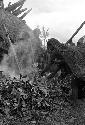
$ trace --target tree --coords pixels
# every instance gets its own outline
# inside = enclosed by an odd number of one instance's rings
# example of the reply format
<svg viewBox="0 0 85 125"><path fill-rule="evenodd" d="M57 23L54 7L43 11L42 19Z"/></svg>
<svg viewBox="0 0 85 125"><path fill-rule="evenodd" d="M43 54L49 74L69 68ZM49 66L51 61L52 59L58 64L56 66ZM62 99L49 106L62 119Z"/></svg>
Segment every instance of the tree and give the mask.
<svg viewBox="0 0 85 125"><path fill-rule="evenodd" d="M25 1L26 0L19 0L19 1L13 4L8 3L10 4L5 8L3 6L1 10L0 8L0 36L2 39L2 41L0 41L0 46L3 50L3 47L7 49L1 52L4 52L0 54L6 53L7 54L8 51L7 59L10 61L12 58L13 57L14 64L12 63L13 64L12 67L15 63L15 66L17 61L18 63L16 64L20 65L22 61L23 59L24 60L23 63L24 61L24 66L22 67L25 67L26 61L28 65L29 63L28 69L27 68L26 66L27 71L29 69L29 72L33 70L33 65L35 58L35 52L37 49L37 43L38 43L37 39L34 34L32 29L28 27L26 23L23 22L23 18L25 17L29 10L27 12L26 10L28 9L25 9L23 10L22 7ZM18 58L18 55L23 51L26 51L26 54L23 53L25 57L22 57L22 60L20 60L18 59L20 56ZM15 70L18 70L18 68L14 68L8 67L8 68L7 72L9 70L10 72L9 68L11 68L12 72ZM8 48L3 44L7 42L6 41L9 43L11 43ZM23 13L21 12L26 12L20 17L18 17L20 13L21 14ZM23 45L23 50L19 49L21 50L15 49L19 47L19 48L22 47ZM9 63L5 62L4 66L8 66L8 64ZM3 63L4 59L0 62L1 63ZM3 43L1 46L1 42L3 42ZM3 4L3 1L0 2ZM2 55L0 55L1 57L2 60ZM26 49L24 48L29 47ZM8 59L9 57L10 59L10 60ZM6 58L5 61L7 61ZM23 68L19 68L20 69L21 69ZM22 72L21 70L20 73ZM9 36L9 40L8 38ZM18 67L20 67L19 65ZM19 54L18 53L19 51ZM11 73L10 74L11 76Z"/></svg>
<svg viewBox="0 0 85 125"><path fill-rule="evenodd" d="M13 14L13 15L17 16L23 13L24 12L24 14L20 17L18 18L22 20L32 9L32 8L28 10L27 9L27 8L23 9L22 8L23 5L26 0L19 0L19 1L13 4L12 5L10 1L8 5L5 9L5 11L9 11L8 12ZM26 10L28 11L26 12L25 13Z"/></svg>
<svg viewBox="0 0 85 125"><path fill-rule="evenodd" d="M33 31L36 38L40 38L39 37L41 33L41 31L38 25Z"/></svg>
<svg viewBox="0 0 85 125"><path fill-rule="evenodd" d="M47 43L47 39L49 35L49 28L47 28L47 29L43 26L41 30L41 31L40 37L44 43L44 47L45 47Z"/></svg>

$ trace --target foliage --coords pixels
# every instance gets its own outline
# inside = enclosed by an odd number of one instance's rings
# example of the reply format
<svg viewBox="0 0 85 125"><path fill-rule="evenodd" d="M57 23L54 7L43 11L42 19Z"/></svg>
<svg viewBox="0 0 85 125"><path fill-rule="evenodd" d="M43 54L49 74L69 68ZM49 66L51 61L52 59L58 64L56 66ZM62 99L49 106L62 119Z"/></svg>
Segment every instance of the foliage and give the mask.
<svg viewBox="0 0 85 125"><path fill-rule="evenodd" d="M49 35L49 29L47 29L43 26L41 30L41 35L40 36L41 38L46 40L46 39Z"/></svg>
<svg viewBox="0 0 85 125"><path fill-rule="evenodd" d="M48 63L49 60L47 60L48 54L48 50L46 50L41 47L41 54L39 55L39 59L41 60L37 60L37 64L34 64L37 66L37 70L36 70L32 72L28 75L24 76L20 75L20 78L11 78L7 76L3 73L1 73L0 84L0 114L1 116L0 123L3 125L4 123L9 125L12 124L14 125L19 124L27 125L28 124L42 124L46 125L58 124L63 121L63 123L75 123L76 115L78 114L71 114L74 110L73 108L73 111L70 111L71 106L72 102L71 97L72 92L71 83L72 77L69 73L65 76L65 78L63 74L67 71L60 69L50 81L48 78L48 77L51 73L52 75L53 70L47 71L43 76L42 78L41 73ZM71 118L70 113L72 116ZM79 117L81 116L80 114Z"/></svg>
<svg viewBox="0 0 85 125"><path fill-rule="evenodd" d="M5 15L4 16L3 22L2 19L0 20L2 24L0 26L0 36L3 40L4 41L0 41L1 43L1 48L0 50L6 48L6 52L1 53L1 59L0 59L2 62L2 66L4 63L6 64L2 67L6 66L6 69L11 70L13 70L16 74L16 72L19 73L19 71L21 72L20 73L24 72L22 70L26 71L29 70L28 72L30 72L32 69L32 65L35 60L36 60L36 56L35 54L38 49L37 48L39 47L38 43L40 43L39 39L34 36L34 34L32 30L21 20L17 17L8 12L3 9L1 12L0 10L1 18L3 17L2 11ZM13 6L8 7L9 8L11 7L12 10L12 7L16 8L16 6L21 5L20 0L18 3L11 5ZM5 59L5 61L4 60L2 61L4 53L8 54ZM4 44L7 42L7 43L5 46ZM28 66L29 68L25 67ZM8 43L8 48L7 46ZM13 18L14 16L14 20ZM20 28L19 26L20 24ZM16 64L17 62L17 66ZM21 63L21 67L20 65ZM15 69L16 71L14 71ZM19 70L18 72L17 70ZM15 26L16 25L18 26Z"/></svg>
<svg viewBox="0 0 85 125"><path fill-rule="evenodd" d="M59 105L58 109L59 108L60 108L62 101L68 103L70 99L69 100L71 93L71 87L69 87L68 82L65 84L63 84L62 79L59 79L57 75L51 80L52 81L47 80L47 76L49 76L49 72L42 77L40 74L43 69L45 68L48 63L48 51L41 47L40 45L40 51L41 52L37 53L38 59L36 63L37 69L38 70L34 71L28 75L26 76L21 76L21 74L19 79L15 78L13 78L13 79L7 76L3 73L1 77L1 90L0 94L1 96L1 117L4 117L5 117L6 122L13 122L13 125L15 120L17 124L17 121L23 118L25 123L25 119L27 123L37 123L44 122L43 124L48 123L46 124L50 123L50 124L54 121L50 122L50 121L52 113L58 108L55 108ZM2 121L0 122L4 122L4 119L2 118ZM19 122L21 123L20 120ZM65 92L64 90L65 88Z"/></svg>
<svg viewBox="0 0 85 125"><path fill-rule="evenodd" d="M28 8L22 9L22 7L23 5L26 0L19 0L19 1L11 5L11 3L9 1L8 7L5 8L5 11L9 11L7 12L14 14L12 15L18 16L24 12L25 13L20 17L18 18L22 20L32 9L31 9L26 12L25 12L27 9Z"/></svg>
<svg viewBox="0 0 85 125"><path fill-rule="evenodd" d="M30 124L39 124L50 125L54 124L54 125L62 123L65 124L81 124L75 120L81 118L80 116L84 117L84 113L83 113L79 115L76 112L72 114L75 108L74 107L72 111L70 111L72 102L71 98L72 92L71 84L73 77L72 71L68 69L67 63L65 59L69 57L64 54L69 54L67 53L68 51L70 55L73 54L73 49L75 52L75 50L74 46L72 46L68 47L60 43L56 39L56 45L54 39L50 39L52 40L51 42L47 41L47 50L42 47L40 39L39 39L40 31L37 27L33 32L34 34L33 38L30 39L34 42L35 40L35 42L39 40L37 43L38 51L35 51L35 56L37 56L36 61L37 62L33 65L33 69L32 72L28 74L27 71L25 75L19 74L21 76L18 78L12 78L3 72L0 72L0 124L2 125L6 124L11 125L21 124L25 125ZM31 30L30 29L29 35L27 31L27 38L27 39L21 38L24 42L24 43L20 42L15 46L15 49L18 56L18 59L22 62L23 68L27 68L26 66L30 65L29 64L27 57L31 59L28 57L30 53L31 52L30 47L25 44L25 41L33 34L30 34ZM11 12L16 16L25 10L20 10L25 0L23 0L12 5L8 4L10 5L4 9ZM45 42L49 34L47 29L46 31L44 27L43 26L41 36L44 40L44 42ZM15 64L14 56L10 52L8 63L9 63L9 67L14 66L12 63ZM26 13L23 14L21 18L23 18L26 14ZM13 35L11 31L9 30L11 33L8 35ZM20 28L21 26L25 24L21 24L20 23ZM16 11L16 7L20 7L17 9ZM6 18L9 18L8 14ZM33 40L34 36L36 39ZM9 14L11 18L13 17ZM13 34L14 32L14 27L13 29ZM77 51L75 55L79 54L77 53ZM26 70L28 71L30 67ZM18 29L20 30L19 26ZM14 17L13 20L15 19ZM33 43L32 46L33 48ZM83 122L85 121L84 119Z"/></svg>
<svg viewBox="0 0 85 125"><path fill-rule="evenodd" d="M2 76L0 80L0 112L2 116L1 117L3 116L11 122L11 120L18 118L23 118L21 117L28 119L26 120L30 122L33 121L38 122L48 114L49 114L52 109L53 111L52 107L54 99L56 99L58 96L58 91L53 90L52 88L50 89L44 78L40 78L38 72L30 74L30 76L20 76L20 79L16 79L16 78L11 79L10 77L6 77L3 72ZM57 90L57 88L55 89ZM54 94L55 92L55 96Z"/></svg>
<svg viewBox="0 0 85 125"><path fill-rule="evenodd" d="M34 34L36 34L36 36L40 38L42 42L42 45L44 45L44 49L45 49L47 44L47 40L49 36L49 28L45 28L44 26L40 28L40 26L37 26L36 30L35 28L34 30Z"/></svg>

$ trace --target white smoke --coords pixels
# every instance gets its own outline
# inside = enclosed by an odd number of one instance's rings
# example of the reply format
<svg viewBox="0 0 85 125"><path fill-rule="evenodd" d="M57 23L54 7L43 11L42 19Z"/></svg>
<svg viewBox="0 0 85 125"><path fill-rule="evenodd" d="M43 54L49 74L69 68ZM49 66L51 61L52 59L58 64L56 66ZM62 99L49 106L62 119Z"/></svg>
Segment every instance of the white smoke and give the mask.
<svg viewBox="0 0 85 125"><path fill-rule="evenodd" d="M0 65L0 71L3 71L5 75L7 75L11 77L11 78L16 77L17 77L17 76L14 70L9 67L8 66L7 60L9 59L9 56L5 54L2 61Z"/></svg>
<svg viewBox="0 0 85 125"><path fill-rule="evenodd" d="M8 55L5 54L2 61L0 65L0 71L4 71L4 73L9 75L13 78L14 77L19 77L21 72L23 74L21 75L26 75L30 73L35 70L33 66L33 65L35 62L36 58L35 53L38 48L39 50L39 47L38 47L40 44L40 40L37 39L34 35L32 31L31 32L27 26L24 26L21 31L20 34L19 39L22 38L24 39L22 40L18 40L16 44L13 44L13 48L11 45L10 47ZM27 38L26 36L27 32L29 34ZM16 61L15 55L17 56L17 60Z"/></svg>
<svg viewBox="0 0 85 125"><path fill-rule="evenodd" d="M12 47L10 47L9 52L9 54L7 55L5 54L2 61L0 65L0 71L3 71L7 76L8 74L11 78L15 77L19 78L21 72L23 75L24 75L31 72L32 70L32 64L33 54L30 46L28 45L30 44L25 43L27 44L23 43L20 43L16 45L13 45L16 55L18 59L18 63L15 57L15 55L13 51ZM20 67L21 71L20 73L19 69Z"/></svg>

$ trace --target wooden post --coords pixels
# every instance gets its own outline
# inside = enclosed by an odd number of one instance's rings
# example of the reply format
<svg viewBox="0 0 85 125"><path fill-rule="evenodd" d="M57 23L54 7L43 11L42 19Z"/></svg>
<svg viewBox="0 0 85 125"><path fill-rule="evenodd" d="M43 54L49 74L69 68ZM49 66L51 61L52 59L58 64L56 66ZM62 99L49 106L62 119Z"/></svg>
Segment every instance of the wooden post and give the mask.
<svg viewBox="0 0 85 125"><path fill-rule="evenodd" d="M66 43L67 45L68 43L71 44L72 42L72 40L74 36L78 33L85 23L85 20L80 26L71 37Z"/></svg>

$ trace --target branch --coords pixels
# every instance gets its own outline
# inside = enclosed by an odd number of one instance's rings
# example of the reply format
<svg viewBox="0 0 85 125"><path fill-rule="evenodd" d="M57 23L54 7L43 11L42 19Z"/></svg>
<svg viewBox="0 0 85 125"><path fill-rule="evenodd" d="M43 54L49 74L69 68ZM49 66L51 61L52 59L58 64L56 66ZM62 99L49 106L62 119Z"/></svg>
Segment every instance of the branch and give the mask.
<svg viewBox="0 0 85 125"><path fill-rule="evenodd" d="M8 5L8 7L11 6L11 2L9 2Z"/></svg>
<svg viewBox="0 0 85 125"><path fill-rule="evenodd" d="M27 8L21 10L20 11L21 5L18 9L12 12L13 15L17 16L23 12L27 10Z"/></svg>
<svg viewBox="0 0 85 125"><path fill-rule="evenodd" d="M18 18L22 20L32 9L33 8L30 9L26 12L20 17Z"/></svg>
<svg viewBox="0 0 85 125"><path fill-rule="evenodd" d="M6 11L10 12L13 11L18 7L22 5L23 7L23 5L26 0L19 0L19 1L5 8L5 12Z"/></svg>

